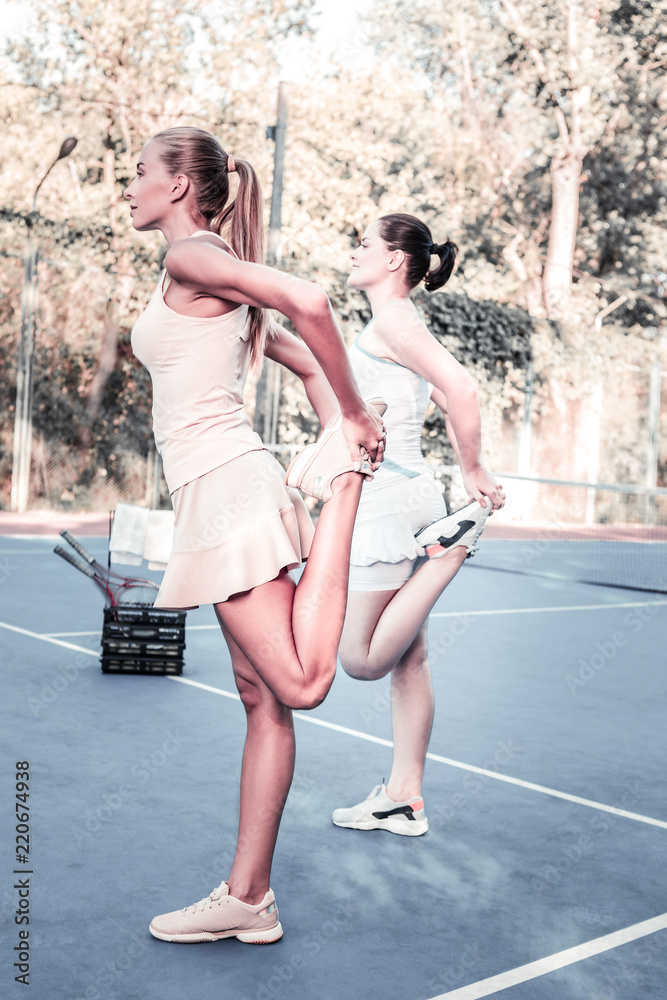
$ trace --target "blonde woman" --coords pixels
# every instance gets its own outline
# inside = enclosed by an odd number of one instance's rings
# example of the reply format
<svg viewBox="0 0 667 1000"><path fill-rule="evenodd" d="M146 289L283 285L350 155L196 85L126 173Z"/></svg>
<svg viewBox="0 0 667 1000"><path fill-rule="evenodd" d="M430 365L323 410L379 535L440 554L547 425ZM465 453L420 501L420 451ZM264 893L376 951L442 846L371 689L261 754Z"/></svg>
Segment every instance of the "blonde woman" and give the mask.
<svg viewBox="0 0 667 1000"><path fill-rule="evenodd" d="M204 900L153 918L149 929L155 937L172 942L201 942L233 937L248 943L268 943L283 935L269 875L277 834L294 767L293 708L311 708L322 702L332 682L345 610L350 543L363 475L371 476L383 458L384 430L378 407L363 403L326 295L319 287L263 266L262 192L251 164L228 155L211 135L196 128L174 128L153 136L141 153L136 176L125 192L135 230L160 230L169 244L164 271L153 298L132 331L133 350L152 374L154 431L175 513L174 547L156 605L176 609L212 603L230 652L236 684L247 715L247 731L241 771L240 814L236 852L230 873ZM255 434L243 405L243 386L250 361L266 354L302 377L310 400L325 429L320 439L296 458L290 483L326 500L315 534L300 494L286 488L284 473ZM265 308L277 309L292 320L303 341L272 325ZM309 556L297 587L287 572ZM229 176L238 176L237 199L229 203Z"/></svg>

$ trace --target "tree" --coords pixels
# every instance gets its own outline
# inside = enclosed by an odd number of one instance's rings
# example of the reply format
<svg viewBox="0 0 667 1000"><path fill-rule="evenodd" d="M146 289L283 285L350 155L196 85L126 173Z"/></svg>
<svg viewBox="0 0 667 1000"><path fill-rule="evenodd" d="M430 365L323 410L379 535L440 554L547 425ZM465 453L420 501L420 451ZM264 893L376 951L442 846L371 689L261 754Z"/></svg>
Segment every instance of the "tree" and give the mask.
<svg viewBox="0 0 667 1000"><path fill-rule="evenodd" d="M589 175L582 167L612 145L621 121L643 88L633 85L634 95L628 94L628 81L643 81L644 96L650 93L654 107L664 102L665 4L598 1L591 5L579 0L568 0L567 4L537 3L532 0L494 0L485 4L445 2L440 11L418 2L383 3L379 0L376 16L382 19L381 45L403 61L420 68L427 88L448 98L458 116L458 139L468 151L466 190L477 187L479 207L487 211L485 230L493 239L484 251L507 261L522 286L524 303L534 315L544 309L550 318L566 320L573 268L586 270L579 237L579 190ZM656 138L661 126L659 115L643 115L645 129ZM658 46L651 59L647 59L647 40ZM545 260L540 249L544 239L548 239Z"/></svg>
<svg viewBox="0 0 667 1000"><path fill-rule="evenodd" d="M117 0L101 5L94 0L34 0L35 31L10 47L1 84L8 124L2 154L5 169L5 217L12 225L2 231L3 253L21 258L20 231L16 226L27 206L44 161L44 148L57 147L64 134L77 134L80 144L65 168L53 172L40 195L40 213L30 219L42 245L41 283L42 287L41 356L44 364L78 354L86 359L79 369L77 388L68 380L61 386L63 395L75 391L78 469L73 467L71 441L54 458L61 461L68 496L78 478L109 471L119 449L106 448L107 456L98 462L99 422L107 418L101 409L118 409L119 401L108 396L119 366L129 376L138 367L127 348L129 330L139 308L147 301L159 271L159 238L136 237L123 204L123 190L134 173L134 163L145 140L161 128L179 124L197 124L217 133L238 155L247 156L267 178L271 158L262 127L273 115L276 48L285 37L306 32L312 0L237 0L224 6L211 3L202 14L184 0L149 0L142 4ZM36 431L46 435L55 428L41 422L40 413L54 413L49 398L49 379L38 379ZM17 266L13 279L14 324L21 276ZM113 434L130 416L120 411Z"/></svg>

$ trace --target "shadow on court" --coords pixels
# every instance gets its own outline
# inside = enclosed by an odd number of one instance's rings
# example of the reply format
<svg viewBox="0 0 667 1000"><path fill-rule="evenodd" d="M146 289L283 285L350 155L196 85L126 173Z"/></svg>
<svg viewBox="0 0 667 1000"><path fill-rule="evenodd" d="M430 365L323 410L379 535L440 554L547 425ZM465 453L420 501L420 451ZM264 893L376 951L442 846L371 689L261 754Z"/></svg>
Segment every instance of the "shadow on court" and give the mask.
<svg viewBox="0 0 667 1000"><path fill-rule="evenodd" d="M229 871L235 839L244 715L235 693L228 655L209 608L189 613L183 678L102 676L98 663L103 606L95 588L51 554L54 538L0 537L2 685L2 830L6 861L0 895L4 951L3 996L22 996L14 957L28 928L30 994L39 1000L162 1000L205 995L234 1000L422 1000L495 996L517 1000L663 1000L667 960L663 874L667 854L667 804L664 794L665 625L667 597L465 567L434 609L430 626L436 717L423 791L431 829L421 839L343 830L330 824L331 809L359 801L390 772L389 683L359 684L339 672L330 696L317 711L297 717L297 769L279 838L272 879L285 932L280 943L260 949L233 940L187 947L155 941L147 931L151 917L203 898ZM15 762L30 762L30 862L15 860ZM28 898L29 925L14 922L21 898ZM104 537L86 539L98 559L107 550ZM19 898L19 880L29 880L29 896ZM640 924L624 943L613 935ZM599 940L592 952L569 951Z"/></svg>

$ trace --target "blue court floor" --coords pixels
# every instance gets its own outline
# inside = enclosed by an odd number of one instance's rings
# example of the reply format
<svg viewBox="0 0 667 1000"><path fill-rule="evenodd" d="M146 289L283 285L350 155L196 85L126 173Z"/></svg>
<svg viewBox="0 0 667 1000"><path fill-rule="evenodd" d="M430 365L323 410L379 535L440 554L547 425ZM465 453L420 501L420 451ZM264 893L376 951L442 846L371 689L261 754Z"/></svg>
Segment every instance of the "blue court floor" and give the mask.
<svg viewBox="0 0 667 1000"><path fill-rule="evenodd" d="M95 587L52 554L52 537L0 537L0 781L3 857L0 909L3 997L39 1000L170 1000L205 997L221 1000L406 1000L663 1000L667 994L667 799L666 786L667 596L507 574L466 565L434 609L429 628L437 712L423 790L431 830L420 839L338 829L330 821L331 809L359 801L390 772L389 683L361 684L339 672L328 700L314 712L297 713L297 771L281 828L272 880L285 933L280 943L256 948L234 940L186 947L156 941L147 933L151 916L203 898L229 872L235 839L244 715L235 692L228 655L209 607L189 613L183 678L102 675L98 661L103 602ZM30 763L29 859L16 860L15 764ZM21 931L29 930L29 992L15 979L26 951ZM98 558L106 553L105 538L85 539Z"/></svg>

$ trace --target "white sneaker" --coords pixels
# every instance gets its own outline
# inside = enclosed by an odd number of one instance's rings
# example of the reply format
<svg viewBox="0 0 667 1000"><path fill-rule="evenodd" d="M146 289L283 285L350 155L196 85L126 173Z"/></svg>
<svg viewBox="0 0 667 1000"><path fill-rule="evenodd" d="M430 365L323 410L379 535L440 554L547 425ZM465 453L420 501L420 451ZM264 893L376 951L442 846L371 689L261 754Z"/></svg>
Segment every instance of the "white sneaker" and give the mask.
<svg viewBox="0 0 667 1000"><path fill-rule="evenodd" d="M262 944L274 942L282 936L283 932L273 891L269 889L260 904L248 904L230 895L227 883L223 881L208 897L180 910L160 915L154 918L149 927L150 933L155 937L164 941L180 943L208 942L233 937L245 943Z"/></svg>
<svg viewBox="0 0 667 1000"><path fill-rule="evenodd" d="M487 497L486 507L482 507L476 500L471 503L425 527L415 537L418 543L426 550L430 558L437 558L443 556L455 546L462 545L467 549L467 558L471 557L476 550L476 544L493 509L491 502Z"/></svg>
<svg viewBox="0 0 667 1000"><path fill-rule="evenodd" d="M422 798L416 797L406 802L395 802L387 796L385 785L381 784L376 786L363 802L353 807L336 809L332 815L333 823L340 827L361 830L383 829L396 834L411 836L420 836L428 831L428 821L424 812L424 803Z"/></svg>

